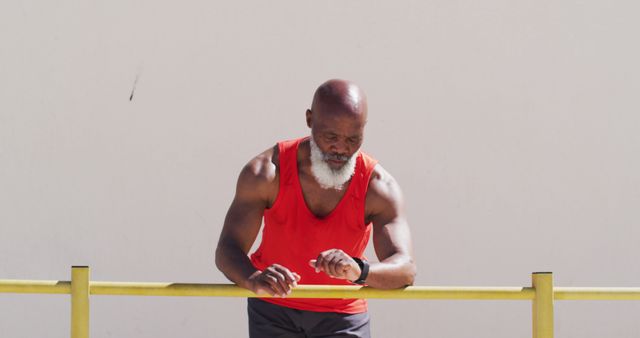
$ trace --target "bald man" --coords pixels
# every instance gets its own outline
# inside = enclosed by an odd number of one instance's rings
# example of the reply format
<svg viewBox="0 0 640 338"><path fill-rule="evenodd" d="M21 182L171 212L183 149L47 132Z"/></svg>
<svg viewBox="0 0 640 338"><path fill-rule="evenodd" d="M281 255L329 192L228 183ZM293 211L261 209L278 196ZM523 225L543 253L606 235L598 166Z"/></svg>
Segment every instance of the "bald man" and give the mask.
<svg viewBox="0 0 640 338"><path fill-rule="evenodd" d="M363 91L352 82L333 79L323 83L315 92L311 107L306 112L306 122L311 131L310 136L278 143L252 159L241 171L237 184L236 193L227 214L216 252L216 266L233 282L260 295L269 295L275 298L248 298L249 329L250 337L370 337L366 299L295 299L286 297L298 284L364 285L385 289L398 288L413 284L416 268L413 261L411 237L404 211L402 194L397 182L374 158L360 150L367 118L367 102ZM363 255L372 232L378 262L369 262ZM258 249L248 256L263 221L262 241Z"/></svg>

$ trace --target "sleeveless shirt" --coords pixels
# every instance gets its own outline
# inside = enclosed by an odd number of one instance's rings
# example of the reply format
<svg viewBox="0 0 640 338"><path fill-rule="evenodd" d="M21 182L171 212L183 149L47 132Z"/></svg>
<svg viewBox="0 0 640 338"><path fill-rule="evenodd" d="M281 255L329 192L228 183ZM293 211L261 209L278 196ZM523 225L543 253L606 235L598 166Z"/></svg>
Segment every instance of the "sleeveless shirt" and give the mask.
<svg viewBox="0 0 640 338"><path fill-rule="evenodd" d="M377 161L363 152L357 152L355 171L341 200L329 214L323 217L318 217L311 212L304 199L298 175L298 160L297 156L299 144L307 138L278 142L279 156L279 189L277 197L272 206L264 212L264 224L261 243L258 248L250 257L251 261L255 268L262 271L272 264L279 264L300 275L299 285L353 285L350 281L330 277L322 271L318 273L308 264L309 260L314 259L323 251L335 248L340 249L350 256L362 258L371 234L372 223L365 224L365 199L370 178ZM366 299L261 298L265 301L294 309L321 312L332 312L353 314L367 311Z"/></svg>

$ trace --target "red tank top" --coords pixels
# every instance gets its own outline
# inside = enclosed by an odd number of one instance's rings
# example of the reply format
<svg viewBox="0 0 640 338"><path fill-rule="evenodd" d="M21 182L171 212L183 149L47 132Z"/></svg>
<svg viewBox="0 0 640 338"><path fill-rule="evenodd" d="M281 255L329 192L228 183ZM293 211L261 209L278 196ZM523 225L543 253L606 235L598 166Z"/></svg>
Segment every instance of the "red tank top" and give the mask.
<svg viewBox="0 0 640 338"><path fill-rule="evenodd" d="M318 273L307 263L323 251L334 248L341 249L350 256L362 258L371 234L371 224L365 224L365 198L370 177L377 161L373 158L361 152L357 153L355 172L347 186L345 194L331 213L321 218L314 215L309 209L304 200L298 174L297 154L299 145L305 138L278 143L279 155L279 191L276 200L270 209L265 210L261 245L250 257L255 268L262 270L275 263L282 265L302 276L299 284L318 285L352 285L349 281L331 278L323 272ZM321 312L360 313L367 311L366 299L323 299L263 298L264 301L296 309Z"/></svg>

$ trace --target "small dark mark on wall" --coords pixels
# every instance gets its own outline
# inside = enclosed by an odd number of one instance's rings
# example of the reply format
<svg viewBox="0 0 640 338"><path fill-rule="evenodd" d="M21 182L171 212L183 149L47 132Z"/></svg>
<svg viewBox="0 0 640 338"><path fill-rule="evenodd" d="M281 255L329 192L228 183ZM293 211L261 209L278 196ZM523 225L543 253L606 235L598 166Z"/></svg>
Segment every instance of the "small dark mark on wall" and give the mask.
<svg viewBox="0 0 640 338"><path fill-rule="evenodd" d="M129 101L132 101L135 91L136 87L140 74L141 73L138 73L134 81L133 86L129 99Z"/></svg>

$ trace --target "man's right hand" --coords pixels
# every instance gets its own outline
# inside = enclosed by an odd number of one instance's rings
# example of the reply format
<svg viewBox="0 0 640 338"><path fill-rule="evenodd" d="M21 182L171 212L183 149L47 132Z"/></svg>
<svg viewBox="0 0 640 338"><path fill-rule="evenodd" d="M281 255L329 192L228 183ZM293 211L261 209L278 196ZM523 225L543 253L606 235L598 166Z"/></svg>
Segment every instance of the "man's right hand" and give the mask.
<svg viewBox="0 0 640 338"><path fill-rule="evenodd" d="M300 280L300 276L296 273L291 271L287 268L278 264L273 264L263 271L257 271L248 278L248 286L250 290L259 295L262 294L268 294L274 297L285 297L291 293L291 289L297 286L297 282Z"/></svg>

